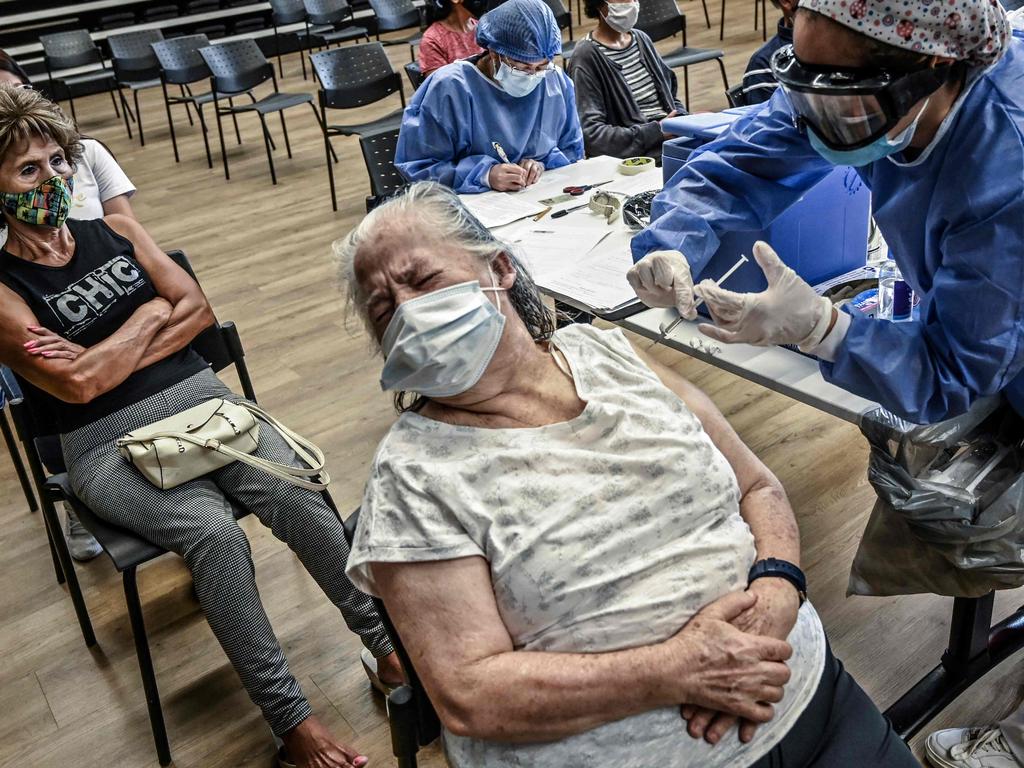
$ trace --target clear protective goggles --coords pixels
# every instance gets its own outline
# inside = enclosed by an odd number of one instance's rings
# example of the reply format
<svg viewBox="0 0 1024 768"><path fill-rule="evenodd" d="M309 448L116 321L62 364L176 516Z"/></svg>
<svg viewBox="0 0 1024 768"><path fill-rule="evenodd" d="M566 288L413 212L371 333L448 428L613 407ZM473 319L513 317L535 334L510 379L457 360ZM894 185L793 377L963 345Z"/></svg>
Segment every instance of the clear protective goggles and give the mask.
<svg viewBox="0 0 1024 768"><path fill-rule="evenodd" d="M776 79L786 92L799 118L831 149L840 151L857 149L869 145L891 131L915 104L932 94L949 80L953 65L923 68L906 72L892 72L875 69L855 69L814 66L800 63L791 44L777 50L771 60L771 69Z"/></svg>

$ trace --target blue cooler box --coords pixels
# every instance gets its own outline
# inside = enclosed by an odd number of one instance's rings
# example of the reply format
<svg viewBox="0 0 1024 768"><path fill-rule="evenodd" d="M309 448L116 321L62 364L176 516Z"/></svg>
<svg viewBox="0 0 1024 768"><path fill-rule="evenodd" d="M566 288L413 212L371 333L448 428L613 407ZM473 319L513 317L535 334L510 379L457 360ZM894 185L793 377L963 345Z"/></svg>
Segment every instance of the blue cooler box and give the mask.
<svg viewBox="0 0 1024 768"><path fill-rule="evenodd" d="M772 245L782 259L812 286L864 265L867 255L870 207L870 192L855 170L849 167L838 167L776 219L767 230L730 232L722 235L719 248L694 282L707 278L716 280L730 268L742 253L752 258L752 246L759 239ZM667 187L671 178L685 163L693 151L721 135L748 108L740 108L720 113L685 116L666 121L666 130L679 136L663 144L663 177ZM751 258L751 264L745 265L732 276L723 287L738 292L760 292L766 287L766 281L760 269Z"/></svg>

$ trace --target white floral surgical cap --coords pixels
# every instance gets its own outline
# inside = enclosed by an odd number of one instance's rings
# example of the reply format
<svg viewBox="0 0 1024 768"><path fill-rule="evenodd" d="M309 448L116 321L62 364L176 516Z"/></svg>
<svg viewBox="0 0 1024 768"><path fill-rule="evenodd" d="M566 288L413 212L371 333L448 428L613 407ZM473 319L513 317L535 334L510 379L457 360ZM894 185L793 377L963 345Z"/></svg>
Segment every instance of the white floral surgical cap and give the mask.
<svg viewBox="0 0 1024 768"><path fill-rule="evenodd" d="M855 31L890 45L924 54L964 60L971 64L986 66L1000 59L1010 42L1011 28L1004 10L997 0L799 0L799 6L821 14Z"/></svg>

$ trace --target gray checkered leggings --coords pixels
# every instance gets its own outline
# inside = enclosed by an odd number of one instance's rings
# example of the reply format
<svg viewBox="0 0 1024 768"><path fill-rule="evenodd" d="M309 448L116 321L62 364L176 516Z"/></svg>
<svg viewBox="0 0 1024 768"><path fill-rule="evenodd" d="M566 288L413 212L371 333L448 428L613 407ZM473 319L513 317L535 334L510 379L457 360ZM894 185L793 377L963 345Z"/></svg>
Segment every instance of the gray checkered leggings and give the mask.
<svg viewBox="0 0 1024 768"><path fill-rule="evenodd" d="M119 526L131 529L155 544L181 555L191 571L197 595L209 624L253 701L259 706L274 733L280 736L309 716L311 710L275 636L258 594L249 542L233 515L225 495L251 512L292 549L367 648L378 658L391 653L392 647L370 599L356 589L344 573L349 551L339 519L320 493L299 488L242 463L234 463L200 479L169 490L157 490L120 455L112 442L123 434L216 397L239 399L209 369L62 437L62 446L72 486L79 498L98 515ZM272 426L262 427L256 456L299 466L300 461Z"/></svg>

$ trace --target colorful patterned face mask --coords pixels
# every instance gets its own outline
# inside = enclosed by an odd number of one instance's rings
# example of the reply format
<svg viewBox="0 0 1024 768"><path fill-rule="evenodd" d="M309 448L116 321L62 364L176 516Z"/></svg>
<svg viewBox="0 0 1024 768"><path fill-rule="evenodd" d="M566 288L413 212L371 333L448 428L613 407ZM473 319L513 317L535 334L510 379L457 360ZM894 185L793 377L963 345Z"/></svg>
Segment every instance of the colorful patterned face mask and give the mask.
<svg viewBox="0 0 1024 768"><path fill-rule="evenodd" d="M43 182L34 189L18 193L0 192L0 205L5 213L20 221L32 225L59 228L65 223L71 210L73 190L73 178L66 179L58 175Z"/></svg>

